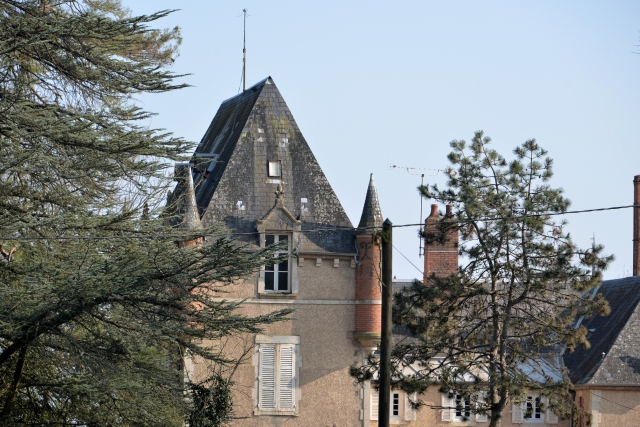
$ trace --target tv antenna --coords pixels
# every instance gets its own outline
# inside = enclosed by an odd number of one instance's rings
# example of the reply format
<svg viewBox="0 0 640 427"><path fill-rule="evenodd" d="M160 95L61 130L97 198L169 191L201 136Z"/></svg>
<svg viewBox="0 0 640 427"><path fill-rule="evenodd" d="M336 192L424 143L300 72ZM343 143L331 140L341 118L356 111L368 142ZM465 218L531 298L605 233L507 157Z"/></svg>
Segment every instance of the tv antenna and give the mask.
<svg viewBox="0 0 640 427"><path fill-rule="evenodd" d="M424 176L437 176L441 172L448 172L445 170L429 168L421 168L409 167L401 166L393 164L389 164L387 169L405 169L408 174L421 177L421 187L424 186ZM420 194L420 227L419 250L419 258L424 254L424 250L423 241L422 235L424 227L423 214L423 198ZM435 171L435 173L430 173L426 174L422 172L415 173L411 171Z"/></svg>
<svg viewBox="0 0 640 427"><path fill-rule="evenodd" d="M436 176L441 172L446 172L445 170L429 168L418 168L402 166L397 165L393 164L389 164L387 169L404 169L406 170L408 174L418 176ZM435 171L435 173L427 173L429 174L421 173L414 173L411 171Z"/></svg>

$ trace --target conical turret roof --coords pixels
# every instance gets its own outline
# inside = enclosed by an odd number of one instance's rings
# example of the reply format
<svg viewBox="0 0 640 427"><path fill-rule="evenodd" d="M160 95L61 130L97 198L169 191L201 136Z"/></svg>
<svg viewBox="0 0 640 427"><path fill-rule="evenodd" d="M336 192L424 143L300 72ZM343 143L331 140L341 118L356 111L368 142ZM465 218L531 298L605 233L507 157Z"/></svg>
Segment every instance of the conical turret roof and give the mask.
<svg viewBox="0 0 640 427"><path fill-rule="evenodd" d="M381 211L379 203L378 196L373 174L371 174L368 188L361 218L358 226L359 232L369 232L373 231L373 228L381 228L384 220Z"/></svg>
<svg viewBox="0 0 640 427"><path fill-rule="evenodd" d="M182 221L177 225L179 228L192 229L197 229L202 227L199 212L197 206L196 198L192 173L192 169L190 164L186 163L187 164L176 164L176 176L182 178L184 186L182 197L180 203L180 211L182 214Z"/></svg>

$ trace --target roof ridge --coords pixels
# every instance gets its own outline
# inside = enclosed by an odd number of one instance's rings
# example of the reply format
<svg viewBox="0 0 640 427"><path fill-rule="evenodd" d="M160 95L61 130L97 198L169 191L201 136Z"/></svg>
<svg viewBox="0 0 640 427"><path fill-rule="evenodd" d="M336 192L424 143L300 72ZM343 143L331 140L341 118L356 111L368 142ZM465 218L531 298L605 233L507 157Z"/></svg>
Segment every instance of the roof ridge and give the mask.
<svg viewBox="0 0 640 427"><path fill-rule="evenodd" d="M257 86L261 85L263 86L259 89L262 89L268 80L271 80L272 84L274 84L273 81L269 75L268 77L258 82L242 92L239 93L231 97L226 99L221 102L221 106L227 102L232 100L238 97L243 95L249 91L253 91L254 93L257 89Z"/></svg>

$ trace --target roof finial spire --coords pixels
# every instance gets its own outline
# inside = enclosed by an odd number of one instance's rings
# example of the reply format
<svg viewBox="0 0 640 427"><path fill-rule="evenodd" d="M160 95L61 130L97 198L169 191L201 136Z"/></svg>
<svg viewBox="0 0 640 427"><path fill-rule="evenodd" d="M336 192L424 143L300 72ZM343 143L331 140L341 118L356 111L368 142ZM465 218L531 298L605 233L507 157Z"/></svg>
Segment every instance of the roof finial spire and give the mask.
<svg viewBox="0 0 640 427"><path fill-rule="evenodd" d="M277 188L275 192L277 199L282 199L284 194L284 193L283 189L282 184L278 184Z"/></svg>
<svg viewBox="0 0 640 427"><path fill-rule="evenodd" d="M243 91L246 91L246 20L248 9L244 8L243 11L244 18L243 29L243 74L242 78L243 84Z"/></svg>
<svg viewBox="0 0 640 427"><path fill-rule="evenodd" d="M188 163L178 163L176 166L176 178L183 181L183 184L180 204L179 209L182 215L182 219L178 226L179 228L194 229L202 228L202 225L197 204L193 179L192 174L192 166Z"/></svg>
<svg viewBox="0 0 640 427"><path fill-rule="evenodd" d="M362 214L358 228L358 233L373 233L377 229L382 227L383 219L379 203L378 196L373 175L371 174L368 188Z"/></svg>

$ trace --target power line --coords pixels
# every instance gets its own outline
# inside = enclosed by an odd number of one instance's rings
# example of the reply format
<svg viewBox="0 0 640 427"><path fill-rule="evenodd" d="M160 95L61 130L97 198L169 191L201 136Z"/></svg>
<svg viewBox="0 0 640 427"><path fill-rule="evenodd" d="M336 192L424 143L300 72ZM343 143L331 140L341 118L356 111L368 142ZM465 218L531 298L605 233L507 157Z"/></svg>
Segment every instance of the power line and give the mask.
<svg viewBox="0 0 640 427"><path fill-rule="evenodd" d="M419 271L421 275L424 275L423 271L421 270L410 261L404 254L393 245L392 244L393 249L394 249L404 258L417 270Z"/></svg>
<svg viewBox="0 0 640 427"><path fill-rule="evenodd" d="M260 233L256 232L205 233L175 234L152 235L138 234L131 235L91 236L64 236L42 237L0 236L0 240L11 241L29 241L52 240L85 240L132 239L158 239L160 238L177 239L203 237L219 237L249 235L255 235ZM640 203L631 205L573 211L545 213L507 217L495 217L461 220L456 220L459 223L492 221L501 220L516 220L524 218L535 218L545 216L551 216L613 210L636 207L640 207ZM301 233L308 233L328 231L354 231L376 229L380 229L380 227L373 226L356 228L343 226L335 226L333 227L321 228L297 231ZM410 227L417 226L424 226L420 223L414 223L410 224L405 224L393 225L394 228Z"/></svg>
<svg viewBox="0 0 640 427"><path fill-rule="evenodd" d="M640 204L633 204L631 205L619 206L603 208L559 212L542 213L536 214L522 215L511 217L495 217L461 220L457 220L458 223L479 222L503 220L516 220L524 218L537 218L547 216L554 216L570 214L587 213L600 211L617 210L627 208L637 207L640 208ZM394 227L422 226L424 224L403 224L401 225L394 225Z"/></svg>
<svg viewBox="0 0 640 427"><path fill-rule="evenodd" d="M591 393L594 397L595 396L604 400L615 404L630 410L632 410L640 412L636 409L631 407L626 406L615 401L607 399L602 396L595 394L592 390Z"/></svg>

